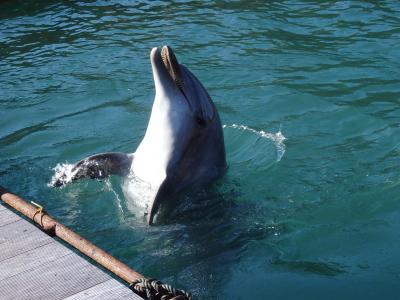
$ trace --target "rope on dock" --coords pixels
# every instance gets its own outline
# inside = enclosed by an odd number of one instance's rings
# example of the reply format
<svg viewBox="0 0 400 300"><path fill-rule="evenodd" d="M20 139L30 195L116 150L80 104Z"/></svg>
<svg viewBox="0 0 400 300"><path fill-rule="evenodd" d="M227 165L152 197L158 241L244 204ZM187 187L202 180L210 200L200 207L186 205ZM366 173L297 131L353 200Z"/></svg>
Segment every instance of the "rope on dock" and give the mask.
<svg viewBox="0 0 400 300"><path fill-rule="evenodd" d="M35 223L39 225L42 230L51 236L56 236L67 243L128 283L131 289L146 299L151 300L191 300L191 294L181 290L177 289L153 279L148 279L139 273L133 270L128 266L115 258L89 241L85 239L67 227L63 225L48 215L42 206L34 202L31 204L16 195L11 193L0 185L0 199L5 203L30 219Z"/></svg>
<svg viewBox="0 0 400 300"><path fill-rule="evenodd" d="M176 289L169 285L161 282L155 279L148 279L145 278L136 280L130 284L130 288L138 293L140 296L145 297L150 300L191 300L192 298L191 294L182 290Z"/></svg>

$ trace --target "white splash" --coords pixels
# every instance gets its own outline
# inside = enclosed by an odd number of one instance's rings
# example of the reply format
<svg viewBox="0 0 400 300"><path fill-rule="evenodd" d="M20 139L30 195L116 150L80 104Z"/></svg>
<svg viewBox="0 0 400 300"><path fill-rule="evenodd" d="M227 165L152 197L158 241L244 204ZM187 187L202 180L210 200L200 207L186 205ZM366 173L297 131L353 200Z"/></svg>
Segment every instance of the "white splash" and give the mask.
<svg viewBox="0 0 400 300"><path fill-rule="evenodd" d="M132 172L122 179L122 190L126 198L130 200L128 204L130 205L129 210L133 211L138 210L142 211L146 213L149 207L149 203L151 203L154 199L155 194L157 193L157 189L156 189L149 183L142 180L138 177Z"/></svg>
<svg viewBox="0 0 400 300"><path fill-rule="evenodd" d="M121 212L123 213L123 208L121 203L122 203L118 193L113 189L112 184L109 178L106 178L105 181L106 186L106 190L114 194L116 201L117 201L117 205Z"/></svg>
<svg viewBox="0 0 400 300"><path fill-rule="evenodd" d="M284 142L286 138L282 133L280 128L279 131L275 133L270 133L262 130L258 131L249 127L245 125L231 124L233 125L223 125L223 128L232 128L250 132L255 134L263 138L264 138L268 139L272 141L276 147L277 151L277 161L279 162L282 158L285 152L286 148Z"/></svg>
<svg viewBox="0 0 400 300"><path fill-rule="evenodd" d="M76 174L77 170L76 171L72 171L74 165L72 164L65 163L61 164L57 164L54 169L53 167L54 173L49 183L47 184L49 187L53 187L55 183L61 179L63 183L68 183L72 181L73 176Z"/></svg>

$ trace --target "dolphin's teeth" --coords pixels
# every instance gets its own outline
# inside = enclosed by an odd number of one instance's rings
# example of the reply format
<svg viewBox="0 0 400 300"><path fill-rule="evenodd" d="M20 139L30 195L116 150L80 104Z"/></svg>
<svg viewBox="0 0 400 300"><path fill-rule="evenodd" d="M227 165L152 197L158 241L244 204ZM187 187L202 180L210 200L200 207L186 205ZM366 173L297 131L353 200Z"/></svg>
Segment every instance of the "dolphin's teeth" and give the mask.
<svg viewBox="0 0 400 300"><path fill-rule="evenodd" d="M163 62L164 66L174 82L182 91L183 87L183 83L180 77L179 66L179 65L172 51L173 50L171 50L167 48L163 48L161 51L160 55Z"/></svg>
<svg viewBox="0 0 400 300"><path fill-rule="evenodd" d="M161 51L161 57L163 62L166 67L167 65L167 60L165 51Z"/></svg>

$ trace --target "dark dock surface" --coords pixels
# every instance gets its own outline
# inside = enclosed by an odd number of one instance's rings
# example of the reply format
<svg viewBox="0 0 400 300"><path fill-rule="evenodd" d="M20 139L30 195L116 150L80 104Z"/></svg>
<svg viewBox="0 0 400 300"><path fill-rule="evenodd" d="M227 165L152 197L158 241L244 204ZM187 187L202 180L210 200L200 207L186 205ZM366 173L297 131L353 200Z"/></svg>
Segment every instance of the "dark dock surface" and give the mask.
<svg viewBox="0 0 400 300"><path fill-rule="evenodd" d="M10 210L4 205L0 204L0 299L47 299L51 300L60 299L142 299L126 286L55 239L44 233L37 227Z"/></svg>

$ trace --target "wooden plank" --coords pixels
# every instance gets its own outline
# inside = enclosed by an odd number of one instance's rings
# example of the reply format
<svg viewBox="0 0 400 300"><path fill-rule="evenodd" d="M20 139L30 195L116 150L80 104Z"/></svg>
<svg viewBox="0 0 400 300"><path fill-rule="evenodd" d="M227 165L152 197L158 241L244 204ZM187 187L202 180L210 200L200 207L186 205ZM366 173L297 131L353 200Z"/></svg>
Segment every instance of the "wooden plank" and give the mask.
<svg viewBox="0 0 400 300"><path fill-rule="evenodd" d="M113 279L104 282L90 288L86 290L80 292L72 296L65 298L65 300L78 300L82 299L89 300L118 299L123 299L142 300L142 298L137 295L131 290L128 287Z"/></svg>
<svg viewBox="0 0 400 300"><path fill-rule="evenodd" d="M50 300L64 298L103 282L110 279L109 275L101 271L74 253L72 253L57 260L44 265L29 272L24 272L8 278L0 280L0 288L2 299L33 299Z"/></svg>
<svg viewBox="0 0 400 300"><path fill-rule="evenodd" d="M18 215L12 212L7 209L3 210L0 210L0 227L17 221L22 218L18 216Z"/></svg>
<svg viewBox="0 0 400 300"><path fill-rule="evenodd" d="M20 220L9 224L4 226L0 227L0 261L10 258L38 247L42 246L51 242L53 239L33 225L22 219Z"/></svg>
<svg viewBox="0 0 400 300"><path fill-rule="evenodd" d="M23 272L28 272L31 270L39 267L62 257L71 253L71 250L65 247L53 239L50 243L33 249L33 250L28 251L4 260L0 262L0 280L10 277Z"/></svg>
<svg viewBox="0 0 400 300"><path fill-rule="evenodd" d="M0 202L0 211L6 210L7 209L5 205Z"/></svg>
<svg viewBox="0 0 400 300"><path fill-rule="evenodd" d="M0 214L0 236L0 299L66 299L143 299L134 293L127 287L94 265L43 232L35 226L8 209L1 209Z"/></svg>

